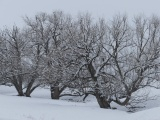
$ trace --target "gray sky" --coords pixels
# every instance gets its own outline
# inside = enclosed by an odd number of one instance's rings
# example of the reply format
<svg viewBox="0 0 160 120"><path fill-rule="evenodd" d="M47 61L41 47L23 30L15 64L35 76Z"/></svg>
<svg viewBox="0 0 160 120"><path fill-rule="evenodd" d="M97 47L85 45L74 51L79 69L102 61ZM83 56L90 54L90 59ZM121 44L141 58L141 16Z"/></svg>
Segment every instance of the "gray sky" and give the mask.
<svg viewBox="0 0 160 120"><path fill-rule="evenodd" d="M0 27L3 28L6 24L6 26L10 26L15 24L19 26L23 26L23 22L22 17L26 15L31 17L35 15L36 13L41 12L45 12L50 13L55 10L61 10L65 12L70 14L75 15L80 12L87 12L91 13L94 17L99 17L112 18L113 15L121 13L122 14L126 14L130 17L134 17L132 16L140 14L144 14L147 16L154 14L160 16L160 0L0 0Z"/></svg>

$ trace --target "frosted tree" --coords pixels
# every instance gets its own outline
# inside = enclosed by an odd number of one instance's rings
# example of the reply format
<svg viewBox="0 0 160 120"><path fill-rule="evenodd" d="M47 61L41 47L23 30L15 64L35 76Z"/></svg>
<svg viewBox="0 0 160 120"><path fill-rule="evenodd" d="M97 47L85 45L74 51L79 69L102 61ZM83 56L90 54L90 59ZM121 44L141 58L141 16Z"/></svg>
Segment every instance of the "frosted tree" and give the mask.
<svg viewBox="0 0 160 120"><path fill-rule="evenodd" d="M40 71L39 66L40 68L39 63L40 59L39 58L39 54L38 47L33 46L33 41L30 40L32 39L28 30L26 29L19 29L18 27L14 26L13 29L6 29L2 32L3 34L2 39L6 42L4 43L5 47L5 51L4 55L5 55L3 64L5 64L4 68L5 70L3 74L3 78L5 79L5 82L11 82L15 87L17 91L19 96L25 96L30 97L30 95L36 87L37 88L40 84L38 77L39 78Z"/></svg>
<svg viewBox="0 0 160 120"><path fill-rule="evenodd" d="M110 56L108 53L104 53L103 47L103 43L105 39L106 31L107 27L103 19L98 22L94 23L92 20L90 15L88 14L83 14L85 15L80 15L77 22L76 21L77 26L75 28L73 32L69 32L75 35L72 38L72 44L74 51L74 55L76 55L78 59L79 68L76 74L77 80L77 84L79 84L79 86L82 92L84 92L86 94L91 94L95 96L101 108L110 108L110 104L102 94L102 87L101 85L102 81L106 83L107 83L107 80L103 79L103 81L100 73L104 68L106 66L110 64Z"/></svg>
<svg viewBox="0 0 160 120"><path fill-rule="evenodd" d="M106 24L102 21L98 24L94 24L89 16L81 16L78 22L78 26L75 35L78 33L74 45L75 53L79 58L80 62L79 66L79 70L77 72L78 83L81 84L81 91L91 94L95 96L101 108L110 108L110 103L113 101L121 105L129 105L137 97L132 94L143 88L147 86L152 86L153 82L158 80L159 72L159 22L158 18L154 17L151 19L145 19L135 18L135 27L129 25L128 21L126 16L115 16L112 21ZM143 100L146 95L142 95ZM140 97L138 100L140 103Z"/></svg>
<svg viewBox="0 0 160 120"><path fill-rule="evenodd" d="M7 65L5 69L6 69L5 75L5 79L10 81L15 87L17 91L19 96L23 96L24 95L23 90L23 84L25 77L24 77L26 73L25 68L25 64L23 59L25 58L25 54L26 42L20 29L15 26L14 26L12 30L6 29L3 34L3 41L4 39L6 44L5 61L7 61Z"/></svg>
<svg viewBox="0 0 160 120"><path fill-rule="evenodd" d="M146 95L141 95L141 97L139 97L132 94L136 92L142 88L149 86L153 86L151 85L156 81L158 81L159 71L159 56L160 58L159 51L159 26L159 19L156 17L152 17L151 19L147 19L139 17L135 18L135 26L129 26L128 22L126 17L125 17L118 16L113 19L112 24L108 27L109 31L108 38L109 42L108 46L106 46L105 50L111 55L111 59L112 59L110 71L106 71L104 72L107 76L111 76L112 80L111 82L112 84L110 88L113 92L112 96L110 96L110 101L113 101L121 105L130 105L134 102L140 102L145 99Z"/></svg>
<svg viewBox="0 0 160 120"><path fill-rule="evenodd" d="M71 50L68 46L68 42L67 29L71 24L71 18L69 15L65 15L62 11L56 11L49 15L45 13L41 13L35 16L35 19L31 19L27 17L26 16L25 21L28 27L33 34L34 32L35 40L35 45L39 44L41 48L42 54L43 64L42 62L43 69L41 73L41 79L43 79L44 83L50 86L51 92L51 98L54 99L59 99L60 95L67 86L67 85L71 79L72 69L68 69L73 66L72 65L72 61Z"/></svg>
<svg viewBox="0 0 160 120"><path fill-rule="evenodd" d="M4 80L6 71L7 66L6 68L7 65L7 62L5 58L6 58L6 42L4 38L3 40L3 34L1 30L0 39L0 84L4 84L7 83L7 79L6 81Z"/></svg>
<svg viewBox="0 0 160 120"><path fill-rule="evenodd" d="M116 66L116 70L118 73L120 77L120 81L122 82L124 87L123 87L125 91L123 93L125 97L124 101L123 102L119 99L113 100L117 103L121 105L132 104L132 102L136 102L135 96L132 96L132 94L142 88L147 87L145 86L155 87L156 85L152 83L159 82L159 69L160 61L159 63L160 53L159 55L160 51L159 45L160 47L159 34L160 26L159 22L159 18L155 16L149 19L148 19L141 17L136 17L135 20L135 27L133 27L133 32L134 34L132 39L131 46L127 49L123 50L127 51L123 56L119 54L120 58L114 56ZM123 66L123 62L117 62L124 58L123 60L125 64ZM137 102L141 102L139 97ZM146 97L142 95L141 97ZM135 101L131 100L134 99Z"/></svg>
<svg viewBox="0 0 160 120"><path fill-rule="evenodd" d="M110 103L115 102L120 105L126 106L127 105L131 105L145 99L146 95L135 96L139 90L148 86L158 88L155 83L159 82L160 62L160 42L159 38L160 34L160 27L159 18L155 16L150 18L136 17L135 18L133 23L129 23L127 17L119 15L112 18L112 20L106 22L105 19L93 20L90 14L80 14L77 18L73 19L70 15L65 14L60 11L56 11L51 14L42 13L38 14L33 18L25 17L24 20L26 24L25 28L21 29L15 26L11 29L7 29L1 32L0 37L0 79L4 82L11 82L15 87L19 95L29 97L34 90L41 85L46 85L50 87L52 99L58 99L62 96L68 95L79 96L85 95L85 99L90 94L96 97L98 103L101 108L111 108ZM67 88L71 89L70 93L66 93L63 91ZM76 95L71 91L77 91Z"/></svg>

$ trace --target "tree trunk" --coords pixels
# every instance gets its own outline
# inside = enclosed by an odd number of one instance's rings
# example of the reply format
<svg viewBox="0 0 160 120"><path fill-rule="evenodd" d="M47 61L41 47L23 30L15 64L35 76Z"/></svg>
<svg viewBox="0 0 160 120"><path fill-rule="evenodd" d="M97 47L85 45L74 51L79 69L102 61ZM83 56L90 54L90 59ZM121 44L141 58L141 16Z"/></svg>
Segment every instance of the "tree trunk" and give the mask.
<svg viewBox="0 0 160 120"><path fill-rule="evenodd" d="M32 92L30 87L28 87L25 93L26 98L27 97L32 97L30 96Z"/></svg>
<svg viewBox="0 0 160 120"><path fill-rule="evenodd" d="M24 96L23 89L17 85L14 85L18 93L18 96Z"/></svg>
<svg viewBox="0 0 160 120"><path fill-rule="evenodd" d="M85 95L83 99L84 102L85 100L89 95L88 93L85 93Z"/></svg>
<svg viewBox="0 0 160 120"><path fill-rule="evenodd" d="M38 87L41 86L39 85L41 84L33 85L35 82L36 77L37 79L38 74L34 74L32 77L31 81L28 83L27 88L25 93L26 97L32 97L30 96L33 91Z"/></svg>
<svg viewBox="0 0 160 120"><path fill-rule="evenodd" d="M25 92L25 96L28 97L32 97L29 95L31 95L30 91L26 91L28 92Z"/></svg>
<svg viewBox="0 0 160 120"><path fill-rule="evenodd" d="M51 98L54 99L59 99L60 97L61 91L60 93L59 87L51 87Z"/></svg>
<svg viewBox="0 0 160 120"><path fill-rule="evenodd" d="M100 107L100 108L104 108L108 109L112 108L110 106L110 102L109 102L104 98L106 97L101 96L101 93L100 95L96 89L95 94L95 96ZM90 73L91 77L93 80L93 81L97 82L98 81L97 78L97 74L95 77L96 71L93 65L92 66L92 62L91 61L88 65L88 69ZM98 84L96 84L96 88L100 88Z"/></svg>
<svg viewBox="0 0 160 120"><path fill-rule="evenodd" d="M110 108L110 103L107 101L106 101L105 97L100 96L102 95L96 94L96 98L98 103L100 107L101 108L110 109L111 107Z"/></svg>
<svg viewBox="0 0 160 120"><path fill-rule="evenodd" d="M22 90L18 91L18 96L24 96L24 94Z"/></svg>
<svg viewBox="0 0 160 120"><path fill-rule="evenodd" d="M24 95L23 91L22 86L19 85L15 79L12 83L16 89L18 93L18 96L24 96Z"/></svg>
<svg viewBox="0 0 160 120"><path fill-rule="evenodd" d="M25 94L26 97L32 97L30 96L33 91L38 87L41 85L39 84L38 84L34 86L29 86L31 87L28 86L26 91Z"/></svg>
<svg viewBox="0 0 160 120"><path fill-rule="evenodd" d="M25 94L26 97L30 97L31 91L31 89L33 84L34 83L30 82L27 87Z"/></svg>

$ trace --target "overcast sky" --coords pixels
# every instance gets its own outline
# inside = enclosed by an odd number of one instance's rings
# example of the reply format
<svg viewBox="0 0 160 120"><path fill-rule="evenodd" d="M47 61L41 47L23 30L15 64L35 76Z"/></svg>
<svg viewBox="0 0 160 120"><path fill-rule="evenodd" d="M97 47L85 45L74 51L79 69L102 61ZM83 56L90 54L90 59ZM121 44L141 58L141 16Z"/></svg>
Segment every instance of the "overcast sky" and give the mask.
<svg viewBox="0 0 160 120"><path fill-rule="evenodd" d="M45 12L50 13L55 10L61 10L67 13L69 13L75 15L80 12L87 12L91 13L94 17L100 17L111 18L113 15L121 13L122 14L128 14L129 17L133 17L135 15L142 14L146 14L144 15L148 16L152 14L156 14L160 17L160 0L0 0L0 26L2 29L5 25L7 26L11 26L15 24L19 26L23 26L23 22L22 17L26 15L29 16L34 16L36 13L41 12Z"/></svg>

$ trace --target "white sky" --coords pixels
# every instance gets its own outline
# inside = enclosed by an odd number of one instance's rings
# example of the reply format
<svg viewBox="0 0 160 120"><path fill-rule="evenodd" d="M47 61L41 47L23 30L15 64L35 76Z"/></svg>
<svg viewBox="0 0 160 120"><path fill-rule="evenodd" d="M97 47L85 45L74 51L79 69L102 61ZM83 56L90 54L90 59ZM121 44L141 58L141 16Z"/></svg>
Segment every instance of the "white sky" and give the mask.
<svg viewBox="0 0 160 120"><path fill-rule="evenodd" d="M50 13L55 10L61 10L67 13L69 13L75 15L80 12L87 12L91 13L94 17L99 17L112 18L113 15L121 13L122 14L126 13L129 17L134 17L132 16L140 14L144 14L147 16L154 14L160 16L160 0L0 0L0 28L2 28L5 26L11 26L15 24L19 26L23 26L23 22L22 17L26 15L29 16L34 16L36 13L41 12L45 12Z"/></svg>

